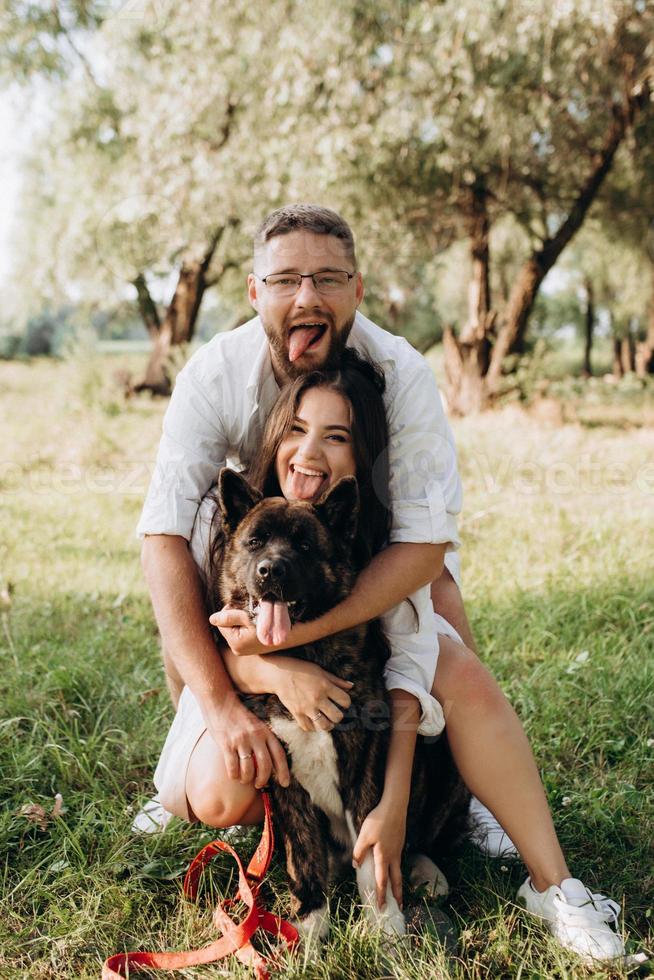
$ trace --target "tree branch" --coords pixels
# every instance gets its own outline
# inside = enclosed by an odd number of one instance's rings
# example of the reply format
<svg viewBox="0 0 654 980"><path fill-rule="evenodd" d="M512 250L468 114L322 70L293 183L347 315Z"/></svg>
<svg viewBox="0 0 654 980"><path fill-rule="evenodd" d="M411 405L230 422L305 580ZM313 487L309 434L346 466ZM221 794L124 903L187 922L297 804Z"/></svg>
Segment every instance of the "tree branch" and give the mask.
<svg viewBox="0 0 654 980"><path fill-rule="evenodd" d="M227 99L225 114L225 120L220 130L219 137L217 140L208 140L207 142L210 149L215 152L220 151L227 143L231 134L235 113L238 106L238 101L234 101L230 94Z"/></svg>
<svg viewBox="0 0 654 980"><path fill-rule="evenodd" d="M241 267L245 260L245 256L238 259L229 260L222 264L220 269L210 276L205 276L205 288L211 288L219 283L226 272L231 269L237 269Z"/></svg>
<svg viewBox="0 0 654 980"><path fill-rule="evenodd" d="M200 269L203 280L204 288L215 285L218 280L216 276L220 277L225 270L236 265L234 261L230 260L222 266L222 271L209 278L207 273L218 246L227 230L235 227L239 224L238 219L230 217L225 224L217 227L211 232L207 246L200 261Z"/></svg>
<svg viewBox="0 0 654 980"><path fill-rule="evenodd" d="M150 293L143 273L139 273L132 282L137 292L137 299L139 311L148 332L152 336L158 334L161 328L161 321L157 307Z"/></svg>
<svg viewBox="0 0 654 980"><path fill-rule="evenodd" d="M103 87L98 81L87 58L77 46L72 37L70 32L61 19L58 7L58 3L54 0L52 4L52 10L58 32L63 36L76 57L81 64L87 77L93 86L99 91L104 91Z"/></svg>

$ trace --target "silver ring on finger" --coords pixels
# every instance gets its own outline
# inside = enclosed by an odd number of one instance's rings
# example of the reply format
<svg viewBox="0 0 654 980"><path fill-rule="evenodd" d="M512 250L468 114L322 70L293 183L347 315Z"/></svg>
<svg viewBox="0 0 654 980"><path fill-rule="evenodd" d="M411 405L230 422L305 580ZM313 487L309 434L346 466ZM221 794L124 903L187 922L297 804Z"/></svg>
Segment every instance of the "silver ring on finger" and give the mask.
<svg viewBox="0 0 654 980"><path fill-rule="evenodd" d="M255 753L251 752L245 755L239 754L239 759L243 761L251 759L254 755L254 754Z"/></svg>
<svg viewBox="0 0 654 980"><path fill-rule="evenodd" d="M317 721L323 716L323 714L320 710L317 715L313 717L310 716L310 720L315 723Z"/></svg>

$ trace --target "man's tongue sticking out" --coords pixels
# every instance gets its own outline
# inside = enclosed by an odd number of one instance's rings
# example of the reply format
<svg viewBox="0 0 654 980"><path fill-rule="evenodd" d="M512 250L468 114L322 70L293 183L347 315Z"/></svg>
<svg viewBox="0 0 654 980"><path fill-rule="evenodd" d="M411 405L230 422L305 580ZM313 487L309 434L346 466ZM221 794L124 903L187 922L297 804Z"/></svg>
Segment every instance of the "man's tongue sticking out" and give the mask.
<svg viewBox="0 0 654 980"><path fill-rule="evenodd" d="M307 349L315 340L321 336L325 328L323 324L310 324L295 327L291 329L289 336L289 361L292 363L304 354Z"/></svg>
<svg viewBox="0 0 654 980"><path fill-rule="evenodd" d="M256 626L257 637L260 643L267 645L275 645L285 642L291 628L290 620L287 603L282 601L262 599L260 603Z"/></svg>

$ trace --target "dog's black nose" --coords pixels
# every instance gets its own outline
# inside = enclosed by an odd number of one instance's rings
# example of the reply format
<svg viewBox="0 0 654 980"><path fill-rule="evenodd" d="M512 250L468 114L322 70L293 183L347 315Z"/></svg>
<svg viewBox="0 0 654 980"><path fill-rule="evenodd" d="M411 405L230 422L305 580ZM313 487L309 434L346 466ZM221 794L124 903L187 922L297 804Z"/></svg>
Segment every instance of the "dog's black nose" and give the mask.
<svg viewBox="0 0 654 980"><path fill-rule="evenodd" d="M277 557L260 561L257 567L257 575L263 580L281 582L285 579L288 569L288 564L286 560L282 558Z"/></svg>

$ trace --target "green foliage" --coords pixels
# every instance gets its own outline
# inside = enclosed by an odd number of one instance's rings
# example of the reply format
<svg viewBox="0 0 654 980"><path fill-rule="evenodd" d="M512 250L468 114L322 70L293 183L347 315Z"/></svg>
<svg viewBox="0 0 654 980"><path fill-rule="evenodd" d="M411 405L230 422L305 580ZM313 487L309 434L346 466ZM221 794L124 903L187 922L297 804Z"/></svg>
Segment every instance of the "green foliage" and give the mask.
<svg viewBox="0 0 654 980"><path fill-rule="evenodd" d="M540 293L535 305L532 317L532 323L535 331L539 337L548 337L558 333L567 327L573 327L580 335L585 323L584 297L581 290L573 288L574 282L568 288L551 294Z"/></svg>
<svg viewBox="0 0 654 980"><path fill-rule="evenodd" d="M0 360L11 360L19 356L22 342L21 335L11 333L7 331L0 331Z"/></svg>
<svg viewBox="0 0 654 980"><path fill-rule="evenodd" d="M39 314L32 316L28 319L22 334L6 333L4 343L0 337L1 356L6 359L42 356L58 356L69 342L75 331L75 313L71 307L63 307L56 310L45 309Z"/></svg>
<svg viewBox="0 0 654 980"><path fill-rule="evenodd" d="M56 304L73 294L104 305L135 298L130 282L142 272L155 292L165 295L182 259L201 254L214 230L232 221L209 270L220 283L221 299L236 319L243 307L242 281L252 228L269 209L288 200L320 200L344 210L356 229L363 267L369 270L371 304L421 345L438 337L443 323L464 323L468 262L452 263L453 284L438 273L439 259L451 246L465 252L473 188L486 189L491 223L491 279L495 307L502 309L524 258L558 227L591 168L624 91L643 83L651 66L652 12L648 4L625 4L618 0L477 2L473 0L364 3L342 0L289 7L281 0L265 5L217 0L173 4L67 4L64 15L36 4L20 4L6 27L15 49L28 36L42 53L50 34L55 61L61 44L83 40L75 69L52 97L52 124L38 146L25 188L25 215L17 278L30 284L29 299ZM632 203L640 185L651 186L650 113L642 113L633 137L639 164L630 164L623 153L613 193ZM36 311L23 300L19 320Z"/></svg>

